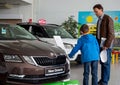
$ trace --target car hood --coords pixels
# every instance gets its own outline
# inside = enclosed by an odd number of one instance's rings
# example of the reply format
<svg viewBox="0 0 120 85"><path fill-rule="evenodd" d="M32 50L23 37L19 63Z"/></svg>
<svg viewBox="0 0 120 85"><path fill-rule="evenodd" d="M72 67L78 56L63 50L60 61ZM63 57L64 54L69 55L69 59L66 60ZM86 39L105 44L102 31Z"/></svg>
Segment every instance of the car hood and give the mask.
<svg viewBox="0 0 120 85"><path fill-rule="evenodd" d="M52 53L56 54L63 53L65 52L60 48L56 46L49 44L36 40L11 40L13 41L5 40L7 41L4 40L2 41L0 41L0 52L6 54L19 54L24 55L35 56L39 56L39 55L43 56L48 55L49 57L50 53Z"/></svg>
<svg viewBox="0 0 120 85"><path fill-rule="evenodd" d="M62 39L64 44L65 43L66 43L74 45L77 43L77 39L64 38Z"/></svg>

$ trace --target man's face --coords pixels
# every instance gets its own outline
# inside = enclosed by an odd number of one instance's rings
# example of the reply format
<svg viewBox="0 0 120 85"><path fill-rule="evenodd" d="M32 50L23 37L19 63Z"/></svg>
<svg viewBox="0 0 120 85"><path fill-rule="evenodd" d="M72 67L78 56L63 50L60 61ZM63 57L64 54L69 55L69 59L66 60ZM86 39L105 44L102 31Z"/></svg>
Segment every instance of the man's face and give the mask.
<svg viewBox="0 0 120 85"><path fill-rule="evenodd" d="M102 9L95 8L94 10L94 14L95 13L97 17L101 16L103 13Z"/></svg>

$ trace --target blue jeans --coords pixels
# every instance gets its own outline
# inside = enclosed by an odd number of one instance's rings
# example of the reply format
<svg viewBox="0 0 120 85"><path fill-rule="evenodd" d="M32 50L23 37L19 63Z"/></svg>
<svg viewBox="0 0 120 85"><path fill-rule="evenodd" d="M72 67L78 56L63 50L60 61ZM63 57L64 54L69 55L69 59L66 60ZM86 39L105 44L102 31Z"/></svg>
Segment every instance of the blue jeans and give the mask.
<svg viewBox="0 0 120 85"><path fill-rule="evenodd" d="M108 82L110 78L110 73L111 59L111 51L112 51L109 47L107 50L107 62L104 63L100 62L101 66L101 80L100 81L102 85L108 85Z"/></svg>
<svg viewBox="0 0 120 85"><path fill-rule="evenodd" d="M89 76L90 68L91 66L91 70L92 80L92 85L98 85L97 80L98 82L98 76L97 78L98 70L98 61L96 60L97 61L93 61L84 63L84 70L83 77L84 75L83 81L83 85L89 85Z"/></svg>

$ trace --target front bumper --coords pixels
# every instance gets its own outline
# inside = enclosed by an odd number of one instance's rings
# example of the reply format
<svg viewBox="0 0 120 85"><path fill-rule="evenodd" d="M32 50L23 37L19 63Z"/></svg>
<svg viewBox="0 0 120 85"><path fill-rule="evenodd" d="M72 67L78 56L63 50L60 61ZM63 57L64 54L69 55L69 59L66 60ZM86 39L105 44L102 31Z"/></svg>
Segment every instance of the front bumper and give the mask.
<svg viewBox="0 0 120 85"><path fill-rule="evenodd" d="M9 68L8 67L9 71L9 74L7 82L10 84L16 85L19 84L17 85L22 85L21 82L22 83L26 83L26 84L23 84L24 85L28 84L27 83L33 84L35 84L40 83L38 84L47 83L61 81L65 80L70 78L70 65L68 61L68 60L63 64L48 66L34 66L27 63L19 63L13 64L15 63L9 63L7 64ZM62 67L62 71L61 69ZM11 66L13 67L10 67Z"/></svg>
<svg viewBox="0 0 120 85"><path fill-rule="evenodd" d="M44 76L32 75L26 76L23 78L18 78L8 77L7 83L8 82L10 84L14 84L25 83L38 84L49 83L53 82L62 81L66 80L70 78L70 73L68 70L68 72L61 74L50 76L46 76L48 77Z"/></svg>

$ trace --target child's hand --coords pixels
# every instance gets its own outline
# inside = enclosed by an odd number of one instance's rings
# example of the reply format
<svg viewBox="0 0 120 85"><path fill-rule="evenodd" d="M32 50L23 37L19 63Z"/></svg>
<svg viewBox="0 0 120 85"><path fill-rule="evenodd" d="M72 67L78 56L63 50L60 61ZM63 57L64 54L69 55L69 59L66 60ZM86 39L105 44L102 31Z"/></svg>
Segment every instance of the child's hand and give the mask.
<svg viewBox="0 0 120 85"><path fill-rule="evenodd" d="M69 59L70 58L72 58L74 57L69 55L71 54L68 54Z"/></svg>

